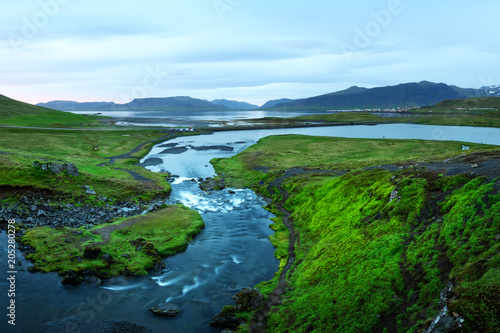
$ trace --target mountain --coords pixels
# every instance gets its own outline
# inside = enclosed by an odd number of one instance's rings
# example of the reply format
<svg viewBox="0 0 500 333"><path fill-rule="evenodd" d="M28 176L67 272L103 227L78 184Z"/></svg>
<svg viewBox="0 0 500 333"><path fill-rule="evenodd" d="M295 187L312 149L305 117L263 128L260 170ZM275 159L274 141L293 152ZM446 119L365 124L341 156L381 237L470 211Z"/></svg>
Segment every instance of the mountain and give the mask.
<svg viewBox="0 0 500 333"><path fill-rule="evenodd" d="M116 103L111 102L87 102L81 103L73 101L52 101L45 103L39 103L36 105L62 111L84 111L91 110L97 108L103 107L107 107Z"/></svg>
<svg viewBox="0 0 500 333"><path fill-rule="evenodd" d="M222 99L218 99L211 101L211 103L224 106L232 110L254 110L259 108L259 106L244 102Z"/></svg>
<svg viewBox="0 0 500 333"><path fill-rule="evenodd" d="M493 97L500 97L500 85L495 85L493 86L485 86L480 88L480 90L486 95L484 96Z"/></svg>
<svg viewBox="0 0 500 333"><path fill-rule="evenodd" d="M148 111L195 110L205 110L209 111L218 110L223 110L227 109L226 107L214 104L204 100L183 96L178 97L158 98L153 98L135 99L131 102L123 105L116 105L116 107L112 107L112 109L122 109L123 107L127 110L135 110L139 111L143 110Z"/></svg>
<svg viewBox="0 0 500 333"><path fill-rule="evenodd" d="M12 99L2 95L0 95L0 119L3 119L15 116L22 115L34 114L42 112L49 112L55 110L48 109L44 107L37 106L19 101Z"/></svg>
<svg viewBox="0 0 500 333"><path fill-rule="evenodd" d="M66 111L90 111L94 112L99 111L172 111L195 110L204 111L227 110L226 106L217 105L204 100L183 96L177 96L179 97L156 98L147 98L137 99L125 104L116 104L112 102L97 102L81 103L69 101L54 101L46 103L39 103L38 106L49 106L57 110Z"/></svg>
<svg viewBox="0 0 500 333"><path fill-rule="evenodd" d="M350 109L371 109L384 108L413 107L434 105L444 100L460 99L485 96L485 91L480 89L468 89L447 85L443 83L434 83L426 81L416 83L411 83L401 84L394 86L380 87L368 89L355 86L345 90L314 97L292 101L287 103L281 103L274 106L276 108L292 110L297 109L331 109L335 110Z"/></svg>
<svg viewBox="0 0 500 333"><path fill-rule="evenodd" d="M271 100L267 102L263 105L262 104L261 109L270 108L271 108L279 104L289 103L290 102L294 101L293 99L283 98L284 99Z"/></svg>

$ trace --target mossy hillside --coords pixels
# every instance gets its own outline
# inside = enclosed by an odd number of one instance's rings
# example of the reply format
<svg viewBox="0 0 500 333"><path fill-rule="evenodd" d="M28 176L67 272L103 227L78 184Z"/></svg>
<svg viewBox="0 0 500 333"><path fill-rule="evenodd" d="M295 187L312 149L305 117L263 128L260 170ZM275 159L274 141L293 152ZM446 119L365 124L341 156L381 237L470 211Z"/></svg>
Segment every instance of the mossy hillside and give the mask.
<svg viewBox="0 0 500 333"><path fill-rule="evenodd" d="M54 110L18 101L15 100L2 95L0 95L0 119L4 119L12 117L21 115L38 114L45 112L50 112Z"/></svg>
<svg viewBox="0 0 500 333"><path fill-rule="evenodd" d="M276 171L292 167L301 167L309 169L319 168L326 170L349 170L381 164L404 164L417 163L436 160L441 161L447 158L461 154L462 143L458 142L418 140L372 139L356 139L306 136L300 135L281 135L263 138L257 143L239 154L227 159L215 159L211 161L218 174L224 174L228 183L233 186L251 186L266 178L266 172L260 170L267 167L266 171ZM498 146L492 146L470 143L468 153L498 149Z"/></svg>
<svg viewBox="0 0 500 333"><path fill-rule="evenodd" d="M60 111L56 111L48 109L46 111L33 114L25 114L13 116L5 119L0 119L0 124L5 125L28 127L37 127L60 128L89 128L104 127L108 126L101 122L107 119L107 117L95 116L87 116Z"/></svg>
<svg viewBox="0 0 500 333"><path fill-rule="evenodd" d="M52 229L47 227L35 228L27 232L22 241L35 249L35 253L26 256L35 263L36 269L47 272L52 270L62 274L70 270L78 272L89 270L104 278L117 275L127 270L134 274L143 275L165 256L171 255L186 249L189 241L203 229L204 223L199 214L181 205L174 205L151 214L138 216L121 220L114 223L100 226L89 230L64 228ZM88 259L84 257L85 248L99 249L100 255L94 259ZM107 253L113 258L104 257Z"/></svg>
<svg viewBox="0 0 500 333"><path fill-rule="evenodd" d="M364 332L383 329L380 317L391 318L399 332L415 332L437 314L440 292L448 281L453 281L460 292L454 309L462 309L461 315L465 317L469 328L479 327L493 333L498 319L496 315L499 282L494 280L500 258L495 238L499 231L498 218L498 195L492 195L495 183L479 178L469 179L465 186L455 181L445 181L424 174L404 172L394 174L387 171L376 170L350 173L322 184L308 185L303 183L289 200L286 207L291 210L301 240L300 247L296 252L298 264L290 280L291 286L283 305L270 315L269 325L272 332L287 330L295 332ZM456 218L448 212L441 219L435 219L435 211L430 209L445 192L444 187L448 186L443 212L467 211L481 220ZM471 255L453 259L457 246L474 250ZM389 202L389 195L397 186L401 199ZM467 272L481 263L482 270L471 277ZM449 270L441 265L444 258L450 258L453 267ZM463 237L462 230L474 230L475 234ZM486 233L476 224L483 223ZM466 282L460 277L464 275L470 276ZM486 292L490 293L488 299L482 299ZM453 189L448 188L450 183L456 183ZM414 282L408 286L409 277ZM498 232L487 232L490 228Z"/></svg>

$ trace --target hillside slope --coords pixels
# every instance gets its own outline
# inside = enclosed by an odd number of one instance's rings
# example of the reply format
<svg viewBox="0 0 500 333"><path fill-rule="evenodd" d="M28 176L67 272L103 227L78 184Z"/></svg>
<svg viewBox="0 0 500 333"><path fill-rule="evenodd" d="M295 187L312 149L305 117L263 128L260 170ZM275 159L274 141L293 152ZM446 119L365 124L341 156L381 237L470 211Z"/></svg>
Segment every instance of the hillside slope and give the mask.
<svg viewBox="0 0 500 333"><path fill-rule="evenodd" d="M2 95L0 95L0 119L3 119L15 116L32 114L36 114L42 112L46 112L55 111L50 109L18 101Z"/></svg>
<svg viewBox="0 0 500 333"><path fill-rule="evenodd" d="M330 109L334 110L347 109L366 109L381 108L414 107L430 105L434 105L444 100L453 99L462 99L470 97L477 97L482 96L482 91L474 89L466 89L447 85L443 83L435 83L423 81L418 83L407 83L394 86L380 87L369 89L354 86L346 90L342 91L276 105L274 108L286 108L290 110L297 109Z"/></svg>

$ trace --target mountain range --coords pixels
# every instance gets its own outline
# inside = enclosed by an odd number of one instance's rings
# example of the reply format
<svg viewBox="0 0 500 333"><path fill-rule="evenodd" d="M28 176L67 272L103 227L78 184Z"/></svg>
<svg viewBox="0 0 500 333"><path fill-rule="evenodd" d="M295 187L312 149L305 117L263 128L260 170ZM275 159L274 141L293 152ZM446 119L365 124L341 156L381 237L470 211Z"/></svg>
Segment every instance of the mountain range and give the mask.
<svg viewBox="0 0 500 333"><path fill-rule="evenodd" d="M91 102L81 103L70 101L53 101L46 103L40 103L36 105L63 111L87 111L91 112L104 111L181 111L185 110L196 111L241 110L255 110L259 109L272 110L332 110L402 108L427 106L437 104L445 100L453 100L477 97L500 97L500 86L483 87L479 89L465 88L445 84L423 81L416 83L408 83L392 86L369 88L354 86L344 90L303 99L281 99L269 101L260 107L244 102L232 101L221 99L210 101L183 96L177 97L135 99L127 104L117 104L113 102Z"/></svg>

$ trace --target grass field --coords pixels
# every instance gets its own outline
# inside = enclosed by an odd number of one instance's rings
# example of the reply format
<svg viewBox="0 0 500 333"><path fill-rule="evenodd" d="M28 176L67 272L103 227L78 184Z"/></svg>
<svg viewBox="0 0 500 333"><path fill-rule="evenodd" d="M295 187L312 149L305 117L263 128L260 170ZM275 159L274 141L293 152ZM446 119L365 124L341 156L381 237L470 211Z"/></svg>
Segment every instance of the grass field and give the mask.
<svg viewBox="0 0 500 333"><path fill-rule="evenodd" d="M138 157L122 160L116 167L133 170L154 182L143 182L135 181L131 175L124 171L116 170L114 165L97 166L108 162L110 157L126 153L142 143L164 137L166 135L158 131L79 131L6 128L0 128L0 134L2 138L0 145L0 152L9 153L0 155L0 185L21 186L30 186L40 189L47 189L61 193L78 195L82 193L81 186L86 185L90 186L99 194L110 198L123 199L139 195L147 196L151 193L170 191L170 186L161 175L133 165L139 162L137 158L145 156L148 151L145 147L132 156ZM80 177L74 178L66 174L54 175L44 173L32 167L32 162L44 160L58 162L74 163L80 171Z"/></svg>
<svg viewBox="0 0 500 333"><path fill-rule="evenodd" d="M227 181L236 186L247 186L260 180L266 173L256 170L264 167L272 171L293 167L316 168L331 170L350 170L374 165L396 163L414 163L444 159L461 154L462 143L456 142L417 140L371 139L354 139L292 135L285 135L281 136L272 136L261 139L257 144L250 147L241 153L229 159L214 159L212 163L218 174L225 174ZM468 153L480 151L494 150L499 147L470 143L470 149Z"/></svg>

